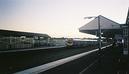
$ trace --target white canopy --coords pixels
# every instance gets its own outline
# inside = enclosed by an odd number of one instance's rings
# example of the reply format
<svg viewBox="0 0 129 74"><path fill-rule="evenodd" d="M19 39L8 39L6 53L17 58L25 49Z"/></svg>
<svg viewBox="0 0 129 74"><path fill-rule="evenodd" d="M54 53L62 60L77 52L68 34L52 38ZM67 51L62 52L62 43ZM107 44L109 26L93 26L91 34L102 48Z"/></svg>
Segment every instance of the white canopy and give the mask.
<svg viewBox="0 0 129 74"><path fill-rule="evenodd" d="M115 34L120 34L122 32L121 27L121 25L103 16L100 15L94 19L92 21L81 27L79 29L80 32L87 33L95 35L98 35L98 18L99 16L99 19L101 31L103 34L102 36L105 37L114 37Z"/></svg>
<svg viewBox="0 0 129 74"><path fill-rule="evenodd" d="M79 28L80 32L82 30L94 30L98 29L98 18L99 16L100 21L100 25L101 29L120 29L120 25L117 23L107 18L100 15L93 20L85 25Z"/></svg>

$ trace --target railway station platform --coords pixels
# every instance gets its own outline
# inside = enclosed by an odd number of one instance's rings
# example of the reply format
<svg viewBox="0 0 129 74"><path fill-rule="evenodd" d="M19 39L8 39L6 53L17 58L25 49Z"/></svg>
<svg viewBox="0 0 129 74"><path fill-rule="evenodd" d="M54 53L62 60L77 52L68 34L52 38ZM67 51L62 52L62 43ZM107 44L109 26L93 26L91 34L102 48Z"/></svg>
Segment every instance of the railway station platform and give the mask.
<svg viewBox="0 0 129 74"><path fill-rule="evenodd" d="M79 74L129 74L129 62L128 64L129 60L129 59L127 55L123 55L122 48L123 47L115 47L111 46L113 47L108 48L108 50L101 51L101 57L99 57L98 61L92 64L91 67L86 70L85 69Z"/></svg>

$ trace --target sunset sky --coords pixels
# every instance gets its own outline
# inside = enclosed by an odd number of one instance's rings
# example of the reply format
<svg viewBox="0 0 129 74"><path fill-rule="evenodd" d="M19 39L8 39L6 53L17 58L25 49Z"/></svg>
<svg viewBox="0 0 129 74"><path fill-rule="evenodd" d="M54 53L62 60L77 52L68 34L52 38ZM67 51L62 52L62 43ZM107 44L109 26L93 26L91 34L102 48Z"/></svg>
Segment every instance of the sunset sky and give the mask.
<svg viewBox="0 0 129 74"><path fill-rule="evenodd" d="M80 33L78 29L82 26L84 25L91 20L88 20L84 19L84 17L89 16L95 16L102 15L116 22L121 24L125 23L128 9L129 5L129 0L0 0L0 29L12 30L19 31L31 32L47 34L53 37L93 37L93 36L86 34Z"/></svg>

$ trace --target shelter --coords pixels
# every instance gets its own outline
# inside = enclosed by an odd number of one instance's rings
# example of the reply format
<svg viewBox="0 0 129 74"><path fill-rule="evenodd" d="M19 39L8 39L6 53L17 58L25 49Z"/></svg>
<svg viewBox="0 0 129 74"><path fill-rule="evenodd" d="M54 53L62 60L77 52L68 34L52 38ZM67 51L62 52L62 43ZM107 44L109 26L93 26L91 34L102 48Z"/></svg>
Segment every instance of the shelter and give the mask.
<svg viewBox="0 0 129 74"><path fill-rule="evenodd" d="M121 25L120 24L113 21L101 15L99 15L99 16L95 18L93 20L81 27L79 29L80 32L87 33L95 35L98 35L98 23L99 22L100 26L102 35L104 37L112 38L116 35L114 34L121 34L122 32ZM98 17L99 17L99 20L99 21L98 21Z"/></svg>

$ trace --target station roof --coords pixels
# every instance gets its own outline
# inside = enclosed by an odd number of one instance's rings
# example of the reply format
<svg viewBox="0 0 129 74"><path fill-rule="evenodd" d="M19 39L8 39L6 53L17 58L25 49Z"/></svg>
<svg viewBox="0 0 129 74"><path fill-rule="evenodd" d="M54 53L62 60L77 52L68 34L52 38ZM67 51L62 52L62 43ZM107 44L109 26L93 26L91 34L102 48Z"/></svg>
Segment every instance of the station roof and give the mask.
<svg viewBox="0 0 129 74"><path fill-rule="evenodd" d="M24 32L17 31L5 30L0 29L0 36L12 36L16 37L23 36L32 37L36 36L41 37L51 37L46 34L36 33Z"/></svg>
<svg viewBox="0 0 129 74"><path fill-rule="evenodd" d="M93 19L93 20L81 27L79 29L80 32L87 33L95 35L98 35L98 18L99 16L99 19L101 31L103 34L102 36L105 37L114 37L114 34L121 34L122 30L121 29L121 25L105 17L101 15L100 15L97 17Z"/></svg>

